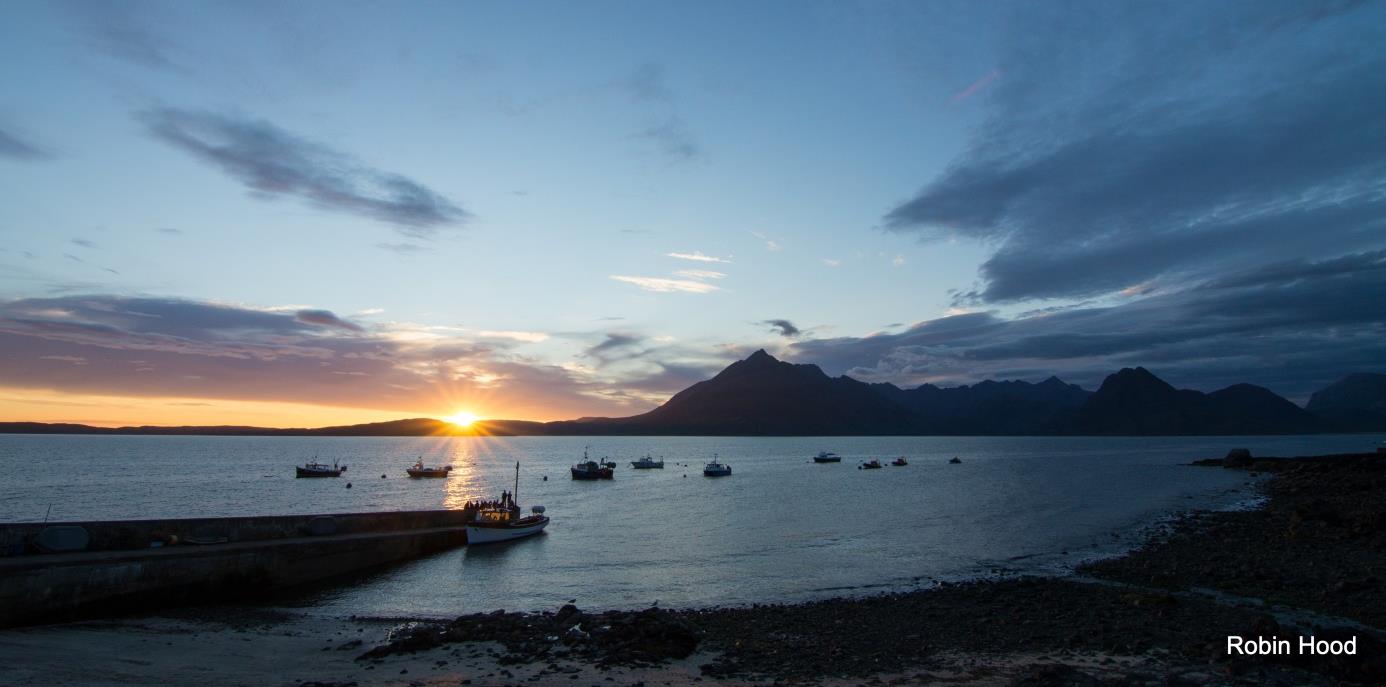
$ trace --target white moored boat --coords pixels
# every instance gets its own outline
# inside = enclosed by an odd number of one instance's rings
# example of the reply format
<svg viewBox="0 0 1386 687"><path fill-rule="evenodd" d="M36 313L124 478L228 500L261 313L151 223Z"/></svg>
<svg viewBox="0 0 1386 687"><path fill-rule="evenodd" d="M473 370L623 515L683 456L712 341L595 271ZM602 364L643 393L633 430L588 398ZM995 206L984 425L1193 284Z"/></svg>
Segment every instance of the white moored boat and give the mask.
<svg viewBox="0 0 1386 687"><path fill-rule="evenodd" d="M842 457L834 453L826 451L823 451L813 457L813 462L818 463L836 463L841 462Z"/></svg>
<svg viewBox="0 0 1386 687"><path fill-rule="evenodd" d="M728 476L732 475L732 469L730 465L719 462L718 458L714 454L714 460L706 464L703 471L704 475L709 477Z"/></svg>
<svg viewBox="0 0 1386 687"><path fill-rule="evenodd" d="M651 455L648 454L636 461L632 461L631 464L634 469L662 469L664 466L664 461L661 459L656 461Z"/></svg>
<svg viewBox="0 0 1386 687"><path fill-rule="evenodd" d="M514 496L518 491L519 465L517 461L516 470L516 491L509 494L505 494L500 501L485 505L479 508L473 517L465 526L469 545L491 543L511 540L539 533L546 527L550 520L543 506L534 506L528 516L521 516L521 509Z"/></svg>

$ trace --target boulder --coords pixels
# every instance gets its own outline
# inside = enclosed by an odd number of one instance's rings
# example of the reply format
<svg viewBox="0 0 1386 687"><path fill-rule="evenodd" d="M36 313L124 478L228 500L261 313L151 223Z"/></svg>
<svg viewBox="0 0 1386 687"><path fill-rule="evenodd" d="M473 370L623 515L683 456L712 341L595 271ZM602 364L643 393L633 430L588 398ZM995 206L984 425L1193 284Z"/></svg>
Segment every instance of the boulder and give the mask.
<svg viewBox="0 0 1386 687"><path fill-rule="evenodd" d="M1227 453L1223 460L1223 467L1234 468L1247 467L1252 464L1252 455L1248 448L1234 448Z"/></svg>

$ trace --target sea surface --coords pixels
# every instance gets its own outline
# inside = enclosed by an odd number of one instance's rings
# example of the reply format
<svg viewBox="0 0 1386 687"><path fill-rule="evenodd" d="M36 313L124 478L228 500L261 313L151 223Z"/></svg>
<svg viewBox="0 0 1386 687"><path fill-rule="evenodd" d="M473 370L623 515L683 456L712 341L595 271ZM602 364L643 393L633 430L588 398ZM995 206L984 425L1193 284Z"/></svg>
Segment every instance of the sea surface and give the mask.
<svg viewBox="0 0 1386 687"><path fill-rule="evenodd" d="M517 461L520 466L519 499L524 506L545 505L553 520L545 534L507 544L461 548L286 599L282 603L311 614L449 617L463 612L550 609L574 599L583 608L688 607L788 601L919 588L940 581L1020 573L1061 573L1084 559L1121 554L1169 515L1187 510L1241 508L1253 498L1251 477L1243 473L1184 465L1243 446L1260 455L1299 455L1373 450L1386 436L1137 438L899 437L807 438L610 437L423 438L64 436L0 435L0 522L351 512L451 508L513 488ZM567 471L589 445L592 458L609 456L621 464L613 481L574 482ZM340 479L295 479L293 466L313 458L350 465ZM447 480L408 480L403 469L420 457L427 463L457 466ZM704 478L700 467L715 455L734 467L731 478ZM908 456L909 466L858 471L862 459ZM663 470L631 470L628 462L648 452L666 461ZM845 456L841 464L812 464L808 458L823 449Z"/></svg>

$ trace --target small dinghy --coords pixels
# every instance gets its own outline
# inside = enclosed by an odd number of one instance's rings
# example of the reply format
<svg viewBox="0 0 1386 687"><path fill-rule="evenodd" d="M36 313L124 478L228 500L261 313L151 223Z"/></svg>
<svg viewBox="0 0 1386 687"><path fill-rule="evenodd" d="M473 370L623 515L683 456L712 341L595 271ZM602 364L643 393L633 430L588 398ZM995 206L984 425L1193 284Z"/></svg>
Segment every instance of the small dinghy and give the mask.
<svg viewBox="0 0 1386 687"><path fill-rule="evenodd" d="M902 456L893 460L891 463L892 466L907 466L908 462L904 456Z"/></svg>
<svg viewBox="0 0 1386 687"><path fill-rule="evenodd" d="M879 469L883 467L879 460L874 459L870 461L864 462L858 466L858 469Z"/></svg>
<svg viewBox="0 0 1386 687"><path fill-rule="evenodd" d="M948 461L951 464L961 464L962 461L957 457L954 457Z"/></svg>

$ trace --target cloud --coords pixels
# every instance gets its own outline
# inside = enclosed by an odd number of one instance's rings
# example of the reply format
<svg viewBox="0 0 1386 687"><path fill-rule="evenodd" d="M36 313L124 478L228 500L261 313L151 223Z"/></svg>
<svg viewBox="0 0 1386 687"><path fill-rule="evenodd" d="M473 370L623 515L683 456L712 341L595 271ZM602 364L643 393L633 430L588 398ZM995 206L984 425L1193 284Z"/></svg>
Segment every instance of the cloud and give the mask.
<svg viewBox="0 0 1386 687"><path fill-rule="evenodd" d="M128 3L115 3L94 0L83 2L72 3L78 10L90 46L107 56L146 68L174 72L186 72L186 68L173 58L174 54L182 52L180 47L163 35L151 28L150 23L134 9L136 5Z"/></svg>
<svg viewBox="0 0 1386 687"><path fill-rule="evenodd" d="M761 322L770 326L771 330L786 338L793 338L797 337L801 334L801 330L788 320L784 319L772 319Z"/></svg>
<svg viewBox="0 0 1386 687"><path fill-rule="evenodd" d="M476 332L476 336L486 339L506 339L526 343L539 343L547 340L550 338L549 334L543 332L512 330L480 330Z"/></svg>
<svg viewBox="0 0 1386 687"><path fill-rule="evenodd" d="M834 268L839 267L841 263L840 259L822 258L821 260L823 264L829 267Z"/></svg>
<svg viewBox="0 0 1386 687"><path fill-rule="evenodd" d="M363 331L362 327L349 321L340 318L330 311L318 309L300 309L295 314L295 319L299 322L321 326L338 328L358 332Z"/></svg>
<svg viewBox="0 0 1386 687"><path fill-rule="evenodd" d="M32 161L46 159L52 156L48 152L36 144L25 141L19 135L0 127L0 156L20 160Z"/></svg>
<svg viewBox="0 0 1386 687"><path fill-rule="evenodd" d="M892 267L900 267L906 264L906 260L903 255L897 254L892 258L891 263Z"/></svg>
<svg viewBox="0 0 1386 687"><path fill-rule="evenodd" d="M782 252L783 246L778 242L761 233L752 231L751 234L758 239L764 242L766 250L773 252Z"/></svg>
<svg viewBox="0 0 1386 687"><path fill-rule="evenodd" d="M1001 69L994 69L984 75L956 94L950 100L950 104L954 105L958 105L985 89L990 84L1001 76Z"/></svg>
<svg viewBox="0 0 1386 687"><path fill-rule="evenodd" d="M649 127L637 133L637 137L644 139L652 143L659 152L669 159L679 162L692 160L700 155L701 149L694 137L682 120L676 117L670 117L663 122Z"/></svg>
<svg viewBox="0 0 1386 687"><path fill-rule="evenodd" d="M86 248L95 248L96 244L89 240L81 238L74 238L69 241L73 244Z"/></svg>
<svg viewBox="0 0 1386 687"><path fill-rule="evenodd" d="M674 275L689 279L705 280L710 279L721 279L727 276L725 273L711 270L695 269L675 270Z"/></svg>
<svg viewBox="0 0 1386 687"><path fill-rule="evenodd" d="M610 278L620 282L632 284L644 290L656 292L678 292L702 294L720 290L718 286L704 282L687 279L676 279L652 277L617 275L611 275Z"/></svg>
<svg viewBox="0 0 1386 687"><path fill-rule="evenodd" d="M0 377L10 389L47 389L61 392L207 401L214 399L291 402L417 413L433 412L465 402L509 418L568 418L595 413L623 415L646 410L680 388L680 370L715 368L723 364L721 353L694 355L667 346L639 344L634 352L649 351L644 357L618 360L615 343L598 349L614 362L600 373L534 360L513 350L536 338L532 332L472 331L386 322L365 328L345 321L325 310L262 308L171 298L85 295L36 299L21 299L0 303ZM79 360L85 362L80 375L71 373Z"/></svg>
<svg viewBox="0 0 1386 687"><path fill-rule="evenodd" d="M722 258L706 255L699 251L689 252L675 252L667 253L666 256L678 259L702 262L723 263L727 264L731 263L731 258Z"/></svg>
<svg viewBox="0 0 1386 687"><path fill-rule="evenodd" d="M382 242L374 245L378 248L396 253L400 255L413 255L425 252L429 249L419 244L404 242Z"/></svg>
<svg viewBox="0 0 1386 687"><path fill-rule="evenodd" d="M943 172L885 215L886 228L934 239L958 236L977 240L994 250L980 268L980 284L962 299L976 304L1099 297L1137 284L1186 282L1302 255L1316 259L1386 246L1386 53L1386 5L1341 5L1335 12L1284 12L1274 3L1212 3L1178 9L1109 2L1066 13L1052 5L1017 6L1016 35L1003 37L999 61L1006 78L989 82L985 122Z"/></svg>
<svg viewBox="0 0 1386 687"><path fill-rule="evenodd" d="M184 232L180 229L168 227L160 227L155 229L157 232L169 235L182 235Z"/></svg>
<svg viewBox="0 0 1386 687"><path fill-rule="evenodd" d="M859 337L805 340L792 344L796 360L819 363L832 373L846 373L867 380L912 385L925 382L969 383L989 378L1028 377L1038 379L1054 374L1092 388L1116 368L1144 364L1180 386L1209 390L1240 382L1258 383L1298 399L1351 372L1386 370L1386 312L1376 305L1386 301L1386 249L1315 261L1299 259L1233 272L1173 291L1115 305L1059 309L1008 319L991 312L963 313L918 323L901 332Z"/></svg>
<svg viewBox="0 0 1386 687"><path fill-rule="evenodd" d="M140 112L138 117L151 135L210 164L245 185L256 196L267 198L281 196L296 197L316 207L364 216L394 225L399 232L417 238L429 238L441 227L464 222L470 214L439 193L400 174L367 167L347 155L284 130L267 121L199 111L159 108Z"/></svg>
<svg viewBox="0 0 1386 687"><path fill-rule="evenodd" d="M50 360L66 362L74 365L83 366L88 364L87 358L80 356L58 355L46 355L39 358L42 360Z"/></svg>
<svg viewBox="0 0 1386 687"><path fill-rule="evenodd" d="M663 67L657 63L643 63L631 75L627 81L626 85L631 95L638 100L661 102L667 102L672 100L672 95L665 83L664 78Z"/></svg>
<svg viewBox="0 0 1386 687"><path fill-rule="evenodd" d="M604 363L637 356L642 352L641 345L645 342L644 337L637 335L625 333L608 333L602 341L587 348L583 351L584 356L598 359Z"/></svg>

